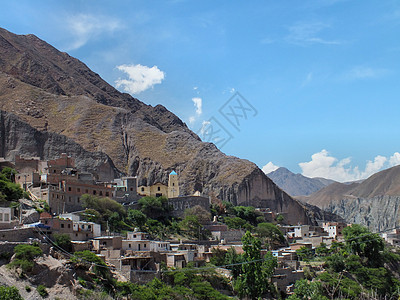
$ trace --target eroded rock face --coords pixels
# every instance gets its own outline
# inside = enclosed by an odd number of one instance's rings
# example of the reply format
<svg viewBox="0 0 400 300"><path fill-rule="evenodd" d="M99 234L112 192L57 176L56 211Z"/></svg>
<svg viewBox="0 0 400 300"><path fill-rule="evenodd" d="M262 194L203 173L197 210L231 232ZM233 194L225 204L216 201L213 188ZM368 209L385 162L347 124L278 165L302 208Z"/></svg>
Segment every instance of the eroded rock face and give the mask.
<svg viewBox="0 0 400 300"><path fill-rule="evenodd" d="M59 156L62 153L67 153L75 157L77 166L81 170L97 174L99 180L108 180L109 178L119 176L120 172L115 167L111 159L105 154L101 152L89 152L84 149L76 142L64 136L49 132L45 132L39 131L21 120L13 114L2 111L0 111L0 157L5 157L6 159L13 160L16 154L35 157L39 157L43 159L52 159Z"/></svg>
<svg viewBox="0 0 400 300"><path fill-rule="evenodd" d="M375 232L391 229L399 226L400 222L400 196L389 196L377 196L370 198L353 198L349 199L345 198L330 204L327 210L342 217L348 222L360 224L366 226L371 230Z"/></svg>
<svg viewBox="0 0 400 300"><path fill-rule="evenodd" d="M2 110L0 122L1 137L0 155L11 159L16 153L31 156L38 156L43 159L54 158L64 152L75 157L78 168L97 174L99 179L110 180L122 174L138 177L138 184L152 185L156 182L167 183L169 173L173 170L178 171L182 194L190 195L197 191L207 194L212 194L223 200L239 205L251 205L261 207L269 207L278 212L286 212L290 217L290 223L308 223L312 222L301 204L280 190L254 163L224 154L212 144L203 142L176 116L161 105L154 107L147 105L128 95L119 92L109 85L77 59L59 51L34 36L17 36L0 28L0 110Z"/></svg>

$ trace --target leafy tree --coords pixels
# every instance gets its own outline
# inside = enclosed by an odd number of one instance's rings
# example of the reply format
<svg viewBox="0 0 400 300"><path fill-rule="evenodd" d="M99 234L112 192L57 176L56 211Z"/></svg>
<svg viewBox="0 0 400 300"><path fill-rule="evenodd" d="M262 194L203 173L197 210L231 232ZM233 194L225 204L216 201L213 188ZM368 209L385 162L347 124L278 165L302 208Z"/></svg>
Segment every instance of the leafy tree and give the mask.
<svg viewBox="0 0 400 300"><path fill-rule="evenodd" d="M72 246L71 237L67 234L54 234L55 244L61 248L68 252L72 252Z"/></svg>
<svg viewBox="0 0 400 300"><path fill-rule="evenodd" d="M304 246L303 245L300 249L296 250L296 253L299 259L303 261L307 261L311 260L314 256L312 250Z"/></svg>
<svg viewBox="0 0 400 300"><path fill-rule="evenodd" d="M295 284L294 294L287 298L289 300L328 300L328 298L327 297L323 295L321 283L317 281L311 282L305 279L301 279L303 280L297 280Z"/></svg>
<svg viewBox="0 0 400 300"><path fill-rule="evenodd" d="M212 256L210 259L210 263L211 263L217 266L222 266L226 264L226 258L227 250L226 250L219 248L211 248Z"/></svg>
<svg viewBox="0 0 400 300"><path fill-rule="evenodd" d="M238 254L237 255L236 249L232 247L227 250L227 252L225 256L225 265L227 265L227 269L231 270L231 274L234 279L238 278L242 271L242 266L238 263L242 263L244 260L242 255Z"/></svg>
<svg viewBox="0 0 400 300"><path fill-rule="evenodd" d="M143 228L147 220L147 217L142 211L134 209L128 209L128 211L127 220L136 226L140 228Z"/></svg>
<svg viewBox="0 0 400 300"><path fill-rule="evenodd" d="M243 256L244 263L242 265L242 271L236 282L235 286L240 297L246 296L252 299L256 299L272 289L269 280L276 266L276 262L273 257L268 257L268 264L264 264L261 258L261 241L251 235L251 234L248 230L242 239L244 253ZM275 261L275 262L271 263L269 261Z"/></svg>
<svg viewBox="0 0 400 300"><path fill-rule="evenodd" d="M171 209L168 204L168 199L162 196L157 198L153 197L147 196L142 198L139 201L140 209L147 217L160 220L166 217L169 213Z"/></svg>
<svg viewBox="0 0 400 300"><path fill-rule="evenodd" d="M208 239L210 235L209 231L205 230L201 224L196 216L192 215L187 215L179 224L182 230L186 231L188 235L194 238L199 239Z"/></svg>
<svg viewBox="0 0 400 300"><path fill-rule="evenodd" d="M206 224L211 220L211 216L210 212L209 212L201 206L199 205L197 205L193 207L185 210L184 214L185 218L187 216L193 215L191 216L196 216L198 220L201 224Z"/></svg>
<svg viewBox="0 0 400 300"><path fill-rule="evenodd" d="M19 293L19 292L17 288L13 286L4 286L0 285L0 300L23 300L23 299Z"/></svg>
<svg viewBox="0 0 400 300"><path fill-rule="evenodd" d="M102 225L103 229L106 228L107 221L112 231L119 231L129 229L129 228L124 222L126 215L126 211L124 207L119 203L114 200L107 198L102 198L86 194L82 195L81 199L83 203L82 207L86 208L84 215L89 217L87 219L94 219Z"/></svg>
<svg viewBox="0 0 400 300"><path fill-rule="evenodd" d="M247 224L247 221L239 217L226 217L224 218L224 222L229 228L234 229L236 229L247 228L249 224Z"/></svg>
<svg viewBox="0 0 400 300"><path fill-rule="evenodd" d="M321 256L319 257L324 257L328 255L330 251L329 250L327 247L327 245L323 242L322 241L318 247L316 247L315 251L316 255Z"/></svg>
<svg viewBox="0 0 400 300"><path fill-rule="evenodd" d="M383 239L378 235L380 234L371 233L367 228L357 224L352 224L354 225L344 228L343 233L346 245L350 252L359 256L367 259L368 264L372 266L376 266L380 264L382 259L382 255L381 254L384 249L384 243Z"/></svg>
<svg viewBox="0 0 400 300"><path fill-rule="evenodd" d="M282 233L277 226L271 223L267 223L263 222L265 223L259 223L255 229L258 237L262 240L264 240L272 249L273 247L281 245L285 243L285 239Z"/></svg>

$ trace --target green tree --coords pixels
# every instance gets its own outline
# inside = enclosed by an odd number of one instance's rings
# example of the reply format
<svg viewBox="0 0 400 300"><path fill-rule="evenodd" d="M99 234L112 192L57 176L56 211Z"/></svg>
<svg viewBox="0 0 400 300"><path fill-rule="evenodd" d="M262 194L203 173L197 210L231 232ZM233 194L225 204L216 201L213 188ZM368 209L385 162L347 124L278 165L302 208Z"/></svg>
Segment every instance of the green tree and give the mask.
<svg viewBox="0 0 400 300"><path fill-rule="evenodd" d="M68 252L72 252L72 244L71 237L67 234L54 234L54 241L56 245Z"/></svg>
<svg viewBox="0 0 400 300"><path fill-rule="evenodd" d="M352 224L354 225L344 228L343 233L346 245L350 252L364 258L366 258L369 265L374 266L380 265L382 261L382 252L384 249L384 243L383 239L378 235L380 234L371 233L367 228L357 224Z"/></svg>
<svg viewBox="0 0 400 300"><path fill-rule="evenodd" d="M316 255L321 256L319 257L324 257L328 255L329 253L329 249L328 249L326 244L323 242L322 241L318 247L316 247L315 251Z"/></svg>
<svg viewBox="0 0 400 300"><path fill-rule="evenodd" d="M146 223L147 219L147 217L142 211L134 209L128 209L127 218L127 220L135 226L141 228L143 228Z"/></svg>
<svg viewBox="0 0 400 300"><path fill-rule="evenodd" d="M168 204L168 200L165 196L159 197L153 197L148 196L141 198L139 201L140 209L147 217L160 220L165 218L169 213L171 209Z"/></svg>
<svg viewBox="0 0 400 300"><path fill-rule="evenodd" d="M251 227L251 225L247 223L247 221L239 217L224 217L224 222L229 228L234 229L238 229Z"/></svg>
<svg viewBox="0 0 400 300"><path fill-rule="evenodd" d="M191 215L187 215L179 224L181 230L186 231L189 236L196 239L208 239L210 235L209 231L205 230L199 221L197 217L198 216Z"/></svg>
<svg viewBox="0 0 400 300"><path fill-rule="evenodd" d="M19 293L19 292L17 288L13 286L4 286L0 285L0 300L23 300L23 299Z"/></svg>
<svg viewBox="0 0 400 300"><path fill-rule="evenodd" d="M282 233L277 226L271 223L267 223L263 222L264 223L259 223L255 229L258 237L267 244L270 248L274 249L277 246L281 246L279 245L285 244L285 239Z"/></svg>
<svg viewBox="0 0 400 300"><path fill-rule="evenodd" d="M189 208L185 210L184 215L185 217L188 216L192 215L197 217L198 221L202 224L207 224L211 219L211 213L201 206L200 205L196 205L195 207Z"/></svg>
<svg viewBox="0 0 400 300"><path fill-rule="evenodd" d="M261 241L257 238L253 237L251 233L248 230L242 239L244 253L243 256L244 263L242 265L242 271L236 282L235 286L240 297L248 297L252 299L257 299L267 292L271 290L270 278L276 266L275 258L271 256L267 257L268 263L265 264L266 260L261 259Z"/></svg>
<svg viewBox="0 0 400 300"><path fill-rule="evenodd" d="M322 290L321 283L318 281L310 282L305 279L301 279L303 280L297 280L295 284L294 294L287 298L289 300L328 300L328 298L327 297L323 295Z"/></svg>
<svg viewBox="0 0 400 300"><path fill-rule="evenodd" d="M296 250L296 253L299 259L303 261L307 261L311 260L314 256L312 250L304 246L303 245L300 249Z"/></svg>

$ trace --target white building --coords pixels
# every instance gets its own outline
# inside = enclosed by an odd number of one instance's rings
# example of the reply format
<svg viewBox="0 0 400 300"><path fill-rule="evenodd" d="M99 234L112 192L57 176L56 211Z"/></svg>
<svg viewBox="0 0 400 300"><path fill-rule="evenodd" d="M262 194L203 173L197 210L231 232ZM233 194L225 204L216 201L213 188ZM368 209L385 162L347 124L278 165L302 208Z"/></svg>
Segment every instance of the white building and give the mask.
<svg viewBox="0 0 400 300"><path fill-rule="evenodd" d="M329 237L336 239L338 237L336 236L340 236L343 234L343 230L346 226L347 228L347 224L336 222L327 222L323 223L323 228L325 232L327 232Z"/></svg>
<svg viewBox="0 0 400 300"><path fill-rule="evenodd" d="M7 224L11 223L12 219L13 212L12 208L8 207L0 207L0 223Z"/></svg>

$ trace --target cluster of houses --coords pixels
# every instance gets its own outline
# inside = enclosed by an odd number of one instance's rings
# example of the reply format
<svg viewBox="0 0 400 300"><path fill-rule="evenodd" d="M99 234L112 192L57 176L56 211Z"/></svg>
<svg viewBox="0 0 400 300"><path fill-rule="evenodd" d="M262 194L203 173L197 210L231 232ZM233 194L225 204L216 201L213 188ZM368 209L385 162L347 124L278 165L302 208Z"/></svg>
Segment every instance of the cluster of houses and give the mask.
<svg viewBox="0 0 400 300"><path fill-rule="evenodd" d="M199 205L208 211L210 208L210 199L202 196L198 192L193 195L181 195L179 188L179 176L174 170L169 175L168 185L158 182L150 186L137 186L137 177L122 177L109 182L97 182L92 174L80 172L76 169L74 159L62 153L61 157L53 160L43 161L38 158L24 158L17 155L12 163L0 158L0 168L7 166L15 168L18 172L15 179L33 198L46 201L51 211L41 213L39 218L23 224L14 215L13 209L9 207L0 207L0 229L11 228L13 231L34 226L36 231L46 237L56 233L68 234L71 238L74 251L89 250L93 251L122 274L129 280L141 283L146 282L159 275L162 267L181 268L191 262L198 266L208 262L217 248L225 250L233 247L239 255L243 251L241 241L244 231L230 229L224 224L215 219L204 227L211 232L212 239L207 241L162 241L149 239L149 234L136 230L123 236L112 234L105 228L101 228L100 224L81 220L82 206L81 196L85 194L111 198L121 203L131 205L136 203L142 196L167 197L175 216L181 217L186 209ZM321 226L301 225L290 226L286 225L278 225L290 245L280 249L272 250L272 254L277 258L278 266L273 277L273 281L279 290L288 293L292 292L295 281L305 276L295 251L303 247L314 251L322 242L328 246L335 240L341 240L343 230L348 224L333 222L322 222ZM387 242L400 246L400 229L382 235ZM259 210L267 223L275 219L275 214L267 208Z"/></svg>

